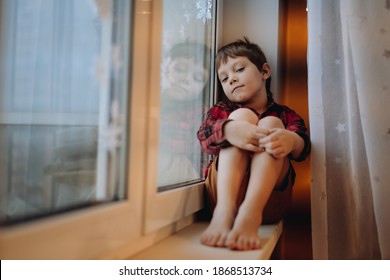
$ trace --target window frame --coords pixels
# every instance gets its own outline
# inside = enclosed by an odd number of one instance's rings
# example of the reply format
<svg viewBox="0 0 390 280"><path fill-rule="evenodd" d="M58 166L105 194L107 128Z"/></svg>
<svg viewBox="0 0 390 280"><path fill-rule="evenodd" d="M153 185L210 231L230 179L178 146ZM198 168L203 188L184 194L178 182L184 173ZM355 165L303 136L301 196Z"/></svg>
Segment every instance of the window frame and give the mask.
<svg viewBox="0 0 390 280"><path fill-rule="evenodd" d="M142 232L147 234L185 218L202 209L204 205L203 203L204 181L186 185L186 184L170 190L159 191L157 187L158 151L159 146L158 135L159 130L160 78L160 67L151 67L149 98L148 126L149 126L148 134L147 173L146 187L145 224ZM153 0L153 10L154 12L152 22L151 61L152 66L160 65L162 50L162 23L163 0ZM214 84L215 74L213 62L210 68L210 104L213 104L214 98ZM216 40L216 11L212 18L212 56L214 56ZM212 10L217 11L217 1L213 0L214 9Z"/></svg>

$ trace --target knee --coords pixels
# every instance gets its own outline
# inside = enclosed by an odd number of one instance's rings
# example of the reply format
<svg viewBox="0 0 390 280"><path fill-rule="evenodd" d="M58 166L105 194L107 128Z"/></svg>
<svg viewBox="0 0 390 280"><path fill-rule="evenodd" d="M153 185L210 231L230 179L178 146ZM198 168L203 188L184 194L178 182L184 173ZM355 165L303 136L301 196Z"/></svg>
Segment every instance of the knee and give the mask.
<svg viewBox="0 0 390 280"><path fill-rule="evenodd" d="M273 116L269 116L260 120L258 124L259 127L263 127L268 129L275 128L285 128L283 122L278 118Z"/></svg>
<svg viewBox="0 0 390 280"><path fill-rule="evenodd" d="M234 111L229 115L229 119L238 120L242 120L247 121L251 123L256 124L258 123L258 118L256 114L251 110L246 108L241 108Z"/></svg>

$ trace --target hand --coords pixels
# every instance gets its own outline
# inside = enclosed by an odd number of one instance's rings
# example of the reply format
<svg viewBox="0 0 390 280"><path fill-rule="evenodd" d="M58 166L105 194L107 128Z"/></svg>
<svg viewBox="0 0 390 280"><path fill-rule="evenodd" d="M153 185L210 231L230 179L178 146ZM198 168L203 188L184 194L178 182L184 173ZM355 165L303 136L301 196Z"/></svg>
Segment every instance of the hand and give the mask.
<svg viewBox="0 0 390 280"><path fill-rule="evenodd" d="M293 132L285 129L279 128L269 129L270 133L268 136L264 137L259 140L260 148L264 148L267 153L271 154L274 158L278 159L283 158L293 151L295 143L295 138L297 135Z"/></svg>
<svg viewBox="0 0 390 280"><path fill-rule="evenodd" d="M232 145L242 149L254 152L260 152L265 150L259 147L259 139L263 138L269 134L269 130L267 129L261 128L257 126L246 121L233 120L226 123L224 127L224 138Z"/></svg>

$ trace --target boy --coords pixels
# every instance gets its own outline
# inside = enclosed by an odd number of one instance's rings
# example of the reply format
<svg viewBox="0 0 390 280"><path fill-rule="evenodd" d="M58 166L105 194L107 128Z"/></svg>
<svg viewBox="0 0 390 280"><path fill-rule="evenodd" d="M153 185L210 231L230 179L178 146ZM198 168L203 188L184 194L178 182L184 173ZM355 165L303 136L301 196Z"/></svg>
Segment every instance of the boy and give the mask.
<svg viewBox="0 0 390 280"><path fill-rule="evenodd" d="M303 119L292 110L274 102L269 88L271 71L264 54L260 48L246 38L224 46L217 52L216 67L219 81L228 100L219 102L208 111L206 120L202 124L198 132L198 138L204 151L216 156L207 170L206 187L211 206L214 210L210 224L201 237L201 242L206 245L241 250L259 249L261 247L258 229L261 224L277 222L284 217L291 202L295 173L289 159L303 161L310 152L310 142Z"/></svg>

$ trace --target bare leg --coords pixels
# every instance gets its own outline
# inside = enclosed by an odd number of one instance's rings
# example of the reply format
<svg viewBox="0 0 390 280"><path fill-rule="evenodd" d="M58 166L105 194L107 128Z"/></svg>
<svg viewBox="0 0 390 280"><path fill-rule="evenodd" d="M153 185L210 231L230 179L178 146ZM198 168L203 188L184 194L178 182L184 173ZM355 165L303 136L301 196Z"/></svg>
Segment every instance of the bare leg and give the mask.
<svg viewBox="0 0 390 280"><path fill-rule="evenodd" d="M251 173L245 198L239 209L231 231L229 233L226 240L226 246L232 249L239 250L244 250L257 249L261 247L261 240L258 234L258 229L262 222L262 212L274 187L282 180L287 173L289 164L287 158L283 159L276 159L267 153L257 153L253 156L251 164ZM284 127L279 119L271 117L260 121L259 125L269 128Z"/></svg>
<svg viewBox="0 0 390 280"><path fill-rule="evenodd" d="M201 237L201 242L206 245L220 247L224 247L225 245L226 239L232 227L237 211L237 200L240 186L248 167L249 153L236 147L232 146L221 150L219 155L217 187L217 201L210 224ZM234 119L246 120L254 124L258 122L257 116L251 111L247 109L238 109L228 117Z"/></svg>

